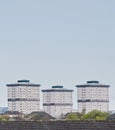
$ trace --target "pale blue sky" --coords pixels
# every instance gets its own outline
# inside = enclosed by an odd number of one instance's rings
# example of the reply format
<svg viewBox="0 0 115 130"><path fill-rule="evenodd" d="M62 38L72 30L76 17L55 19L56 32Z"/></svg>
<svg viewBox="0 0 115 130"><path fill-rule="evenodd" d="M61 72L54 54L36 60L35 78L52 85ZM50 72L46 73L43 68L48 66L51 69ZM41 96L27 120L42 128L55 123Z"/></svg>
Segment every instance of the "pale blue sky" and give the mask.
<svg viewBox="0 0 115 130"><path fill-rule="evenodd" d="M113 0L49 0L1 0L0 3L0 106L7 106L7 89L5 85L8 83L13 83L20 79L29 79L33 82L42 84L41 89L49 88L53 85L62 85L66 88L74 90L73 96L74 100L74 108L76 108L77 96L76 94L77 90L75 85L84 83L88 80L98 80L102 83L111 85L110 90L110 109L115 110L115 44L115 1Z"/></svg>

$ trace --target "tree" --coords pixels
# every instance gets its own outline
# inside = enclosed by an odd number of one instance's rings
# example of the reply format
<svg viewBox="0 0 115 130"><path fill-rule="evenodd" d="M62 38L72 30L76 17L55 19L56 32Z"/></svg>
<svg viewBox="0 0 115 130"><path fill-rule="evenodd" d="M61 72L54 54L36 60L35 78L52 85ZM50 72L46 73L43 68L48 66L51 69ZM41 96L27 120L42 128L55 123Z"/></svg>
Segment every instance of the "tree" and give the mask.
<svg viewBox="0 0 115 130"><path fill-rule="evenodd" d="M0 115L0 122L5 122L9 120L9 117L6 115Z"/></svg>
<svg viewBox="0 0 115 130"><path fill-rule="evenodd" d="M108 113L97 110L93 110L91 111L86 114L82 116L82 119L86 119L95 120L107 120L108 114Z"/></svg>
<svg viewBox="0 0 115 130"><path fill-rule="evenodd" d="M73 112L69 113L68 113L65 118L65 119L70 120L79 120L78 115L77 117L76 113L71 113Z"/></svg>

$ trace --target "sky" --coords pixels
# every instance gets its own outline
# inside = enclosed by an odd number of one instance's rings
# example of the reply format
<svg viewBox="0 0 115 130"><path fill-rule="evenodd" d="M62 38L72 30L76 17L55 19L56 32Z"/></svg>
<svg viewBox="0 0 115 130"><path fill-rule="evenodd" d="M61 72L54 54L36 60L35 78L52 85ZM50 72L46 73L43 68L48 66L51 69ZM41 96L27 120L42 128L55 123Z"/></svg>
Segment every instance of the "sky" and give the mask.
<svg viewBox="0 0 115 130"><path fill-rule="evenodd" d="M77 89L75 86L79 84L84 84L88 80L97 80L104 84L110 85L109 91L110 99L110 110L115 110L115 1L113 0L54 0L9 0L1 0L0 3L0 106L7 106L7 89L6 84L12 83L16 83L19 79L29 79L31 82L41 84L40 90L50 88L55 85L63 85L65 88L74 90L73 94L73 98L74 108L77 109Z"/></svg>

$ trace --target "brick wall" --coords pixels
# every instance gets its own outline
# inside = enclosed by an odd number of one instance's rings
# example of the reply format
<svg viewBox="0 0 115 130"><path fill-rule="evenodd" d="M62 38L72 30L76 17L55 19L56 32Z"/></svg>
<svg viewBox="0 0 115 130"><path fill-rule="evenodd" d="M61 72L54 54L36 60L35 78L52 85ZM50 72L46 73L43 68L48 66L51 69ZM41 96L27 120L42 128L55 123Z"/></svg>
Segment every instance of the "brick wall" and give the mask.
<svg viewBox="0 0 115 130"><path fill-rule="evenodd" d="M11 121L13 122L0 122L0 130L115 130L115 122L113 121L49 121L45 122L47 121L31 122L17 122Z"/></svg>

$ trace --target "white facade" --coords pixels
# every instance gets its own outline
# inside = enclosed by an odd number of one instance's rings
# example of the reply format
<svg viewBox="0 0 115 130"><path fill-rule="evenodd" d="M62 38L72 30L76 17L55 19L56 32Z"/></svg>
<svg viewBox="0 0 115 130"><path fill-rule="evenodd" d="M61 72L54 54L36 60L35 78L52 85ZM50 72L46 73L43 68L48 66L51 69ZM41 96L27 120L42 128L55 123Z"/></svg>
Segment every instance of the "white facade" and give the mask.
<svg viewBox="0 0 115 130"><path fill-rule="evenodd" d="M77 87L77 102L78 112L82 112L84 109L86 112L86 113L92 110L94 110L94 109L103 111L108 112L109 110L109 85L105 85L101 84L97 81L88 81L87 84L83 85L79 85L75 86Z"/></svg>
<svg viewBox="0 0 115 130"><path fill-rule="evenodd" d="M64 89L63 86L53 86L52 89L42 90L43 94L43 107L44 111L51 115L51 116L59 118L57 117L59 117L67 113L72 111L72 105L73 107L72 98L72 94L73 90Z"/></svg>
<svg viewBox="0 0 115 130"><path fill-rule="evenodd" d="M19 80L17 83L13 84L7 84L8 90L8 110L11 111L16 111L26 114L28 114L34 111L38 111L40 108L40 103L39 88L40 85L38 84L33 84L30 82L28 81L30 80Z"/></svg>

